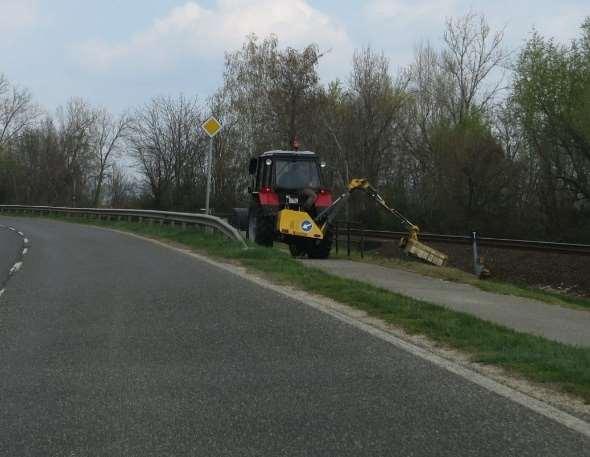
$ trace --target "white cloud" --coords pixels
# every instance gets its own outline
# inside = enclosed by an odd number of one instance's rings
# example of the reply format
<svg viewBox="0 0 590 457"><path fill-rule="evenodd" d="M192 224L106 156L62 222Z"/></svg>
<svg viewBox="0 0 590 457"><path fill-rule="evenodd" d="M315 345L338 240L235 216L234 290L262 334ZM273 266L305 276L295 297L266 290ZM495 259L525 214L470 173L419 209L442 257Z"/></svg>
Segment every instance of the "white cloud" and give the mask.
<svg viewBox="0 0 590 457"><path fill-rule="evenodd" d="M365 15L370 22L389 25L410 27L414 32L428 31L433 28L442 31L446 18L463 16L470 11L485 15L492 26L499 29L506 28L507 36L519 44L535 26L544 35L554 37L559 40L566 41L579 35L579 27L584 17L590 14L590 7L583 5L584 0L536 0L533 5L531 1L526 2L510 0L481 1L465 0L372 0L365 6Z"/></svg>
<svg viewBox="0 0 590 457"><path fill-rule="evenodd" d="M457 1L453 0L372 0L367 6L366 11L371 18L385 20L398 19L407 22L435 20L440 21L452 15L457 5Z"/></svg>
<svg viewBox="0 0 590 457"><path fill-rule="evenodd" d="M590 7L584 4L588 0L541 0L521 2L510 0L479 1L473 0L370 0L364 6L364 17L369 25L367 33L370 42L378 48L383 48L393 64L403 66L413 62L415 45L425 41L431 41L435 46L439 46L445 27L446 18L459 17L471 12L484 15L493 30L505 30L503 45L507 50L517 52L529 37L533 27L546 37L554 36L559 41L566 42L580 35L579 27L585 16L590 15Z"/></svg>
<svg viewBox="0 0 590 457"><path fill-rule="evenodd" d="M437 42L441 37L446 19L458 15L463 0L371 0L364 5L363 12L364 18L367 24L369 43L378 49L383 49L385 53L390 59L393 71L410 64L414 56L414 51L417 44L426 41Z"/></svg>
<svg viewBox="0 0 590 457"><path fill-rule="evenodd" d="M183 58L196 57L222 57L224 51L238 48L248 34L254 33L262 37L275 33L282 44L293 46L303 46L315 41L322 50L334 49L325 60L334 62L343 60L344 54L348 60L352 47L344 28L328 16L310 6L306 0L218 0L213 9L208 9L193 0L173 9L168 14L155 20L149 28L136 34L127 41L119 43L109 43L102 41L92 41L76 46L76 54L83 64L95 70L105 70L127 63L151 67L171 65Z"/></svg>
<svg viewBox="0 0 590 457"><path fill-rule="evenodd" d="M5 34L8 32L14 32L22 29L31 27L35 25L38 19L38 9L37 0L0 0L0 33Z"/></svg>

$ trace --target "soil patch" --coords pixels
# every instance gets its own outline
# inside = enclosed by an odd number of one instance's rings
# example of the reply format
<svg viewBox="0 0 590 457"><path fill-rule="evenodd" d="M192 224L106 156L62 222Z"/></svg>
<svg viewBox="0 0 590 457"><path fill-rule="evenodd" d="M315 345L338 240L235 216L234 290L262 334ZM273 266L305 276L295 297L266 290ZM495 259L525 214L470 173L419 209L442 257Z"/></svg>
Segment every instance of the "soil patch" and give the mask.
<svg viewBox="0 0 590 457"><path fill-rule="evenodd" d="M484 259L484 263L491 272L494 279L513 283L522 284L543 289L557 291L575 296L590 297L590 256L580 256L558 253L547 253L524 250L488 247L480 247L480 254ZM471 245L427 242L429 245L449 255L449 265L467 272L473 272L473 257ZM385 241L375 251L386 257L404 257L404 253L398 246L397 241Z"/></svg>

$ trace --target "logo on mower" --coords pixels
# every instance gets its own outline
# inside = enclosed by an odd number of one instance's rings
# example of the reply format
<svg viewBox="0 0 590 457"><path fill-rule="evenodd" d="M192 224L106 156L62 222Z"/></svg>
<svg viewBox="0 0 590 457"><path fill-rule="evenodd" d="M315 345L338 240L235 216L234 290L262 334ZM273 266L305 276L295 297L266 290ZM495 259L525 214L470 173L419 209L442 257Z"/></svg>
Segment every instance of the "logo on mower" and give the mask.
<svg viewBox="0 0 590 457"><path fill-rule="evenodd" d="M313 225L310 221L306 220L304 220L301 224L301 228L304 232L308 232L312 229Z"/></svg>

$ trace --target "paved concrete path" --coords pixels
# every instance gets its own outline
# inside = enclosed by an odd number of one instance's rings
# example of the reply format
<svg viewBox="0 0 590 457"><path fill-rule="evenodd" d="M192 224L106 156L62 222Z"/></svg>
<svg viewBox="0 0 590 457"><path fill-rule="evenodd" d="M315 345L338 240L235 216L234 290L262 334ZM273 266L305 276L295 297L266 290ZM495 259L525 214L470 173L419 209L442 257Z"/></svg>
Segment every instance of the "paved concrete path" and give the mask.
<svg viewBox="0 0 590 457"><path fill-rule="evenodd" d="M469 285L440 280L401 270L364 263L345 260L303 260L307 265L316 267L336 275L369 283L414 298L446 306L454 310L465 312L519 331L543 336L549 339L573 345L590 346L590 311L569 309L519 297L489 293Z"/></svg>
<svg viewBox="0 0 590 457"><path fill-rule="evenodd" d="M0 456L78 457L175 457L190 456L257 457L262 456L423 457L574 457L588 455L589 438L527 408L313 308L196 259L140 239L97 228L40 219L10 219L0 216L0 223L10 223L26 234L32 244L21 271L10 278L0 302Z"/></svg>

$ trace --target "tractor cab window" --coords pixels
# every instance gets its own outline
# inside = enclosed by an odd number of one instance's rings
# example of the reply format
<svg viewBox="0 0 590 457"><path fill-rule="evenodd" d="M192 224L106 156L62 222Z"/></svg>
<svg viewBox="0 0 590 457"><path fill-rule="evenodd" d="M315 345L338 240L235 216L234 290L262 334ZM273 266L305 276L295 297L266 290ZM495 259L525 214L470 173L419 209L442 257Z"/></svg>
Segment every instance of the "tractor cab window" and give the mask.
<svg viewBox="0 0 590 457"><path fill-rule="evenodd" d="M276 188L291 190L295 190L309 188L316 189L320 187L320 180L318 166L315 160L280 159L275 160L275 184Z"/></svg>

